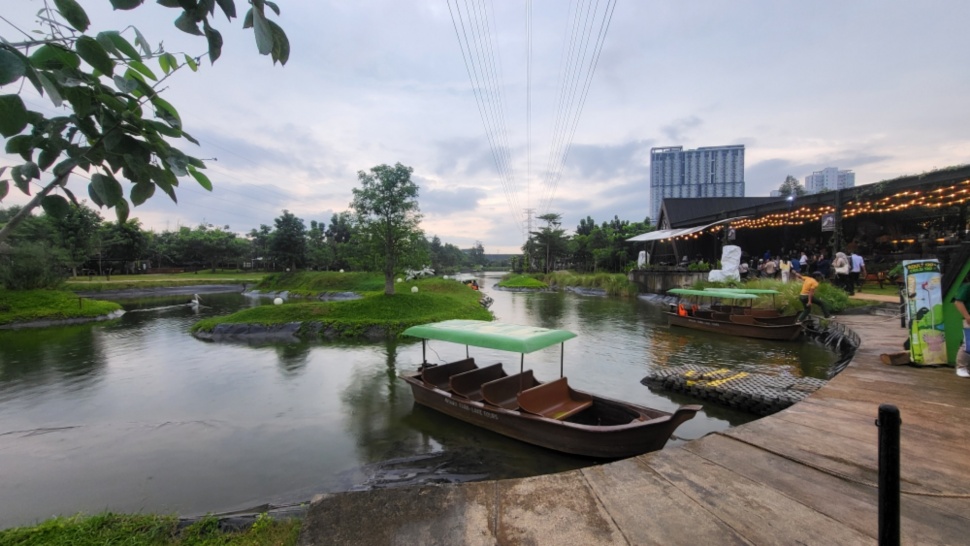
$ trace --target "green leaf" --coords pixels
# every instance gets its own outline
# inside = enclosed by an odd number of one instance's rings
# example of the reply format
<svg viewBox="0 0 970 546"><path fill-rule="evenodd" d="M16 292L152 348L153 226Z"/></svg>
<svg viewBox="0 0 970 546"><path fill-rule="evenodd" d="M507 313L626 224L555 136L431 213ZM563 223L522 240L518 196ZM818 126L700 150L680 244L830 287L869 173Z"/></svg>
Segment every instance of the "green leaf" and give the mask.
<svg viewBox="0 0 970 546"><path fill-rule="evenodd" d="M9 192L9 181L5 180L0 180L0 202L4 199Z"/></svg>
<svg viewBox="0 0 970 546"><path fill-rule="evenodd" d="M47 215L60 219L64 218L69 214L71 207L70 203L63 197L59 195L49 195L42 198L41 205Z"/></svg>
<svg viewBox="0 0 970 546"><path fill-rule="evenodd" d="M158 4L164 7L175 8L182 8L178 0L157 0Z"/></svg>
<svg viewBox="0 0 970 546"><path fill-rule="evenodd" d="M39 69L56 70L66 68L76 69L80 67L80 58L72 51L57 45L48 44L42 46L35 51L29 58L33 66Z"/></svg>
<svg viewBox="0 0 970 546"><path fill-rule="evenodd" d="M236 11L235 4L233 0L216 0L219 6L223 12L227 17L227 19L231 21L231 19L236 17Z"/></svg>
<svg viewBox="0 0 970 546"><path fill-rule="evenodd" d="M206 175L200 172L193 166L189 166L188 170L191 175L202 187L211 192L213 188L211 182Z"/></svg>
<svg viewBox="0 0 970 546"><path fill-rule="evenodd" d="M264 3L265 5L270 7L276 14L278 17L281 13L279 8L274 2L268 1L270 0L265 0Z"/></svg>
<svg viewBox="0 0 970 546"><path fill-rule="evenodd" d="M23 173L23 166L19 165L11 168L11 176L16 186L25 194L30 195L29 186L29 178L25 177Z"/></svg>
<svg viewBox="0 0 970 546"><path fill-rule="evenodd" d="M184 11L175 21L175 26L184 32L195 35L201 36L203 35L202 31L198 28L198 23L190 13Z"/></svg>
<svg viewBox="0 0 970 546"><path fill-rule="evenodd" d="M55 175L59 177L71 171L77 165L77 161L73 158L69 158L59 163L55 166L53 171Z"/></svg>
<svg viewBox="0 0 970 546"><path fill-rule="evenodd" d="M208 20L203 20L203 25L204 31L208 44L208 51L210 59L210 63L213 63L220 57L223 44L223 39L220 33L209 25Z"/></svg>
<svg viewBox="0 0 970 546"><path fill-rule="evenodd" d="M178 180L172 172L153 165L149 166L151 174L151 178L155 183L156 186L161 189L171 198L173 202L178 203L174 187L178 185Z"/></svg>
<svg viewBox="0 0 970 546"><path fill-rule="evenodd" d="M128 64L131 68L142 74L153 81L157 81L157 76L145 64L139 61L132 60Z"/></svg>
<svg viewBox="0 0 970 546"><path fill-rule="evenodd" d="M63 99L55 84L43 73L36 73L36 75L44 91L45 91L55 107L60 107L63 103Z"/></svg>
<svg viewBox="0 0 970 546"><path fill-rule="evenodd" d="M133 205L138 206L145 202L148 199L153 196L155 189L155 185L148 182L138 183L133 186L130 193L130 198Z"/></svg>
<svg viewBox="0 0 970 546"><path fill-rule="evenodd" d="M176 58L172 55L168 53L164 53L158 58L159 65L163 72L166 74L170 73L173 69L177 67L177 62Z"/></svg>
<svg viewBox="0 0 970 546"><path fill-rule="evenodd" d="M113 74L115 63L111 59L101 44L98 43L95 39L88 36L80 36L75 43L75 50L80 57L94 68L104 74L109 76Z"/></svg>
<svg viewBox="0 0 970 546"><path fill-rule="evenodd" d="M53 144L51 144L42 149L38 157L38 165L41 170L47 170L55 162L62 152L60 148Z"/></svg>
<svg viewBox="0 0 970 546"><path fill-rule="evenodd" d="M156 96L151 99L152 104L156 107L156 115L178 128L181 128L182 124L180 117L176 109L169 103L160 97Z"/></svg>
<svg viewBox="0 0 970 546"><path fill-rule="evenodd" d="M99 174L94 174L91 178L90 187L98 197L100 202L110 207L123 200L123 191L121 185L117 180L110 176Z"/></svg>
<svg viewBox="0 0 970 546"><path fill-rule="evenodd" d="M138 88L138 84L137 80L123 77L124 76L116 75L112 78L117 88L123 93L130 93Z"/></svg>
<svg viewBox="0 0 970 546"><path fill-rule="evenodd" d="M285 33L281 27L272 21L267 21L272 30L273 40L273 45L272 58L275 65L275 62L279 61L281 65L285 65L288 60L290 52L290 47L288 39Z"/></svg>
<svg viewBox="0 0 970 546"><path fill-rule="evenodd" d="M33 137L30 135L17 135L7 140L5 151L7 153L20 155L25 161L32 161L33 143Z"/></svg>
<svg viewBox="0 0 970 546"><path fill-rule="evenodd" d="M186 54L184 57L186 63L193 72L197 72L198 68L198 64L195 59Z"/></svg>
<svg viewBox="0 0 970 546"><path fill-rule="evenodd" d="M167 124L153 120L144 120L142 125L162 135L174 138L177 138L184 135L179 129L174 128Z"/></svg>
<svg viewBox="0 0 970 546"><path fill-rule="evenodd" d="M99 43L105 44L103 40L109 41L115 50L123 54L131 60L140 62L142 58L135 47L131 44L117 31L106 31L98 34Z"/></svg>
<svg viewBox="0 0 970 546"><path fill-rule="evenodd" d="M127 220L129 216L130 210L127 203L123 198L114 205L116 214L119 224L124 224Z"/></svg>
<svg viewBox="0 0 970 546"><path fill-rule="evenodd" d="M63 188L63 190L68 197L71 203L75 206L80 206L77 200L75 195L69 189L65 188Z"/></svg>
<svg viewBox="0 0 970 546"><path fill-rule="evenodd" d="M115 10L130 10L135 8L142 4L144 0L110 0L112 5Z"/></svg>
<svg viewBox="0 0 970 546"><path fill-rule="evenodd" d="M39 180L41 172L37 164L31 161L29 161L22 165L22 174L29 179L35 179Z"/></svg>
<svg viewBox="0 0 970 546"><path fill-rule="evenodd" d="M247 12L246 16L244 17L244 21L243 28L245 29L252 28L254 23L253 9L251 7Z"/></svg>
<svg viewBox="0 0 970 546"><path fill-rule="evenodd" d="M147 41L142 33L135 27L131 27L135 33L136 36L135 41L135 45L142 48L143 53L146 55L152 55L152 50L150 45Z"/></svg>
<svg viewBox="0 0 970 546"><path fill-rule="evenodd" d="M80 32L85 32L90 24L90 20L81 6L74 0L53 0L56 8L72 27Z"/></svg>
<svg viewBox="0 0 970 546"><path fill-rule="evenodd" d="M25 75L27 67L21 58L16 54L5 49L0 49L0 86L9 84L16 81Z"/></svg>
<svg viewBox="0 0 970 546"><path fill-rule="evenodd" d="M263 55L267 55L271 53L273 48L273 38L272 29L268 23L269 23L260 9L253 9L254 19L254 30L258 52Z"/></svg>
<svg viewBox="0 0 970 546"><path fill-rule="evenodd" d="M26 128L28 119L27 111L23 102L19 95L2 95L0 98L0 133L3 137L8 138L18 134Z"/></svg>
<svg viewBox="0 0 970 546"><path fill-rule="evenodd" d="M199 141L186 132L182 131L181 136L193 143L197 145L197 146L200 145Z"/></svg>

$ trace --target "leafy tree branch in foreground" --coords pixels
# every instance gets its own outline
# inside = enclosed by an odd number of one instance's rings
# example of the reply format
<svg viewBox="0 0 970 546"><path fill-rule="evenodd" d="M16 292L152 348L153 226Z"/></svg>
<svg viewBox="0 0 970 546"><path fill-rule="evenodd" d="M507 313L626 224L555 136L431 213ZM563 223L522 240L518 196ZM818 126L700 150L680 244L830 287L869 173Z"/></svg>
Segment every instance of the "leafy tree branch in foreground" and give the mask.
<svg viewBox="0 0 970 546"><path fill-rule="evenodd" d="M67 184L72 174L82 170L90 180L86 194L95 205L115 209L120 224L127 220L131 205L139 206L160 190L175 202L179 178L191 177L206 190L213 189L202 161L184 153L169 143L183 139L198 145L198 141L183 129L183 121L174 105L161 98L161 85L175 72L186 67L196 72L201 58L183 55L181 59L159 47L154 49L135 27L94 33L88 15L76 0L45 0L37 16L41 40L19 28L26 40L0 35L0 131L7 153L19 155L25 162L9 169L0 167L0 202L9 194L11 183L21 192L31 196L31 185L39 186L30 201L0 229L0 244L7 240L14 228L39 205L51 216L64 217L79 201ZM217 7L230 20L237 17L234 0L157 0L159 5L181 11L174 24L181 31L205 38L210 63L219 58L224 40L210 21ZM259 52L284 65L289 58L289 42L283 30L266 16L266 7L279 15L278 5L265 0L249 0L250 5L242 27L253 29ZM64 115L49 116L28 109L21 95L31 89L50 100L55 107L66 109ZM145 0L110 0L115 10L130 10L141 6ZM131 182L127 194L119 179Z"/></svg>

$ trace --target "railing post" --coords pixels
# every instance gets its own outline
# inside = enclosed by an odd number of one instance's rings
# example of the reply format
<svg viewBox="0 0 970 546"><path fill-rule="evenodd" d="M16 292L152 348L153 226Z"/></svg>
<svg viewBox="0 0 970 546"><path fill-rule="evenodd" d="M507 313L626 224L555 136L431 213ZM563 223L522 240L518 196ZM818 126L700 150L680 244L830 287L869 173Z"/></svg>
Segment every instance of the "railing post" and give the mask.
<svg viewBox="0 0 970 546"><path fill-rule="evenodd" d="M880 546L898 546L900 542L900 430L901 420L898 408L890 404L880 404L876 424L879 429L878 442L879 446L878 493L878 538Z"/></svg>

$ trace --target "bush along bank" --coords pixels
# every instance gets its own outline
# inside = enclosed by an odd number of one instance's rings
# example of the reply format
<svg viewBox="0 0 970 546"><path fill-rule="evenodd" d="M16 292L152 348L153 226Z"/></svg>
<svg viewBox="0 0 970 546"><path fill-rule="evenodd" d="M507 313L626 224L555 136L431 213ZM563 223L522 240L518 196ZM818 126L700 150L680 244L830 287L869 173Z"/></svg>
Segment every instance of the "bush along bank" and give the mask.
<svg viewBox="0 0 970 546"><path fill-rule="evenodd" d="M376 340L396 337L407 328L413 325L452 319L492 320L492 314L479 303L481 294L465 285L451 280L434 278L399 283L395 295L387 296L382 293L366 292L361 299L349 301L299 301L276 305L267 305L243 310L227 316L206 319L193 326L192 331L197 338L216 341L227 340L316 339L361 339ZM338 289L349 290L359 287L344 285ZM272 289L290 289L277 283ZM309 296L302 288L297 290ZM416 287L418 292L412 292L412 287ZM338 287L326 286L331 290Z"/></svg>
<svg viewBox="0 0 970 546"><path fill-rule="evenodd" d="M638 286L627 279L626 275L617 273L592 273L582 274L566 271L556 271L546 274L507 274L498 284L499 288L510 290L540 290L551 289L572 290L577 292L611 296L634 297L638 296Z"/></svg>

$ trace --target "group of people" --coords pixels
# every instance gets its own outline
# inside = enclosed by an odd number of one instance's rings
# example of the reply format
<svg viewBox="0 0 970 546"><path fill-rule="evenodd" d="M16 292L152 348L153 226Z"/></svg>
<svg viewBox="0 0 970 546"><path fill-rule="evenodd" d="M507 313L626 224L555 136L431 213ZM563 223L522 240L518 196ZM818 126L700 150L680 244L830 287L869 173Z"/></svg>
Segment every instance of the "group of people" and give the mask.
<svg viewBox="0 0 970 546"><path fill-rule="evenodd" d="M847 255L843 252L837 252L834 259L830 259L823 250L810 256L804 251L800 253L797 258L790 255L773 256L769 250L756 263L752 260L743 260L739 266L739 274L743 280L750 278L771 278L787 282L820 273L823 279L829 279L837 286L852 296L861 287L866 275L864 258L854 252Z"/></svg>

